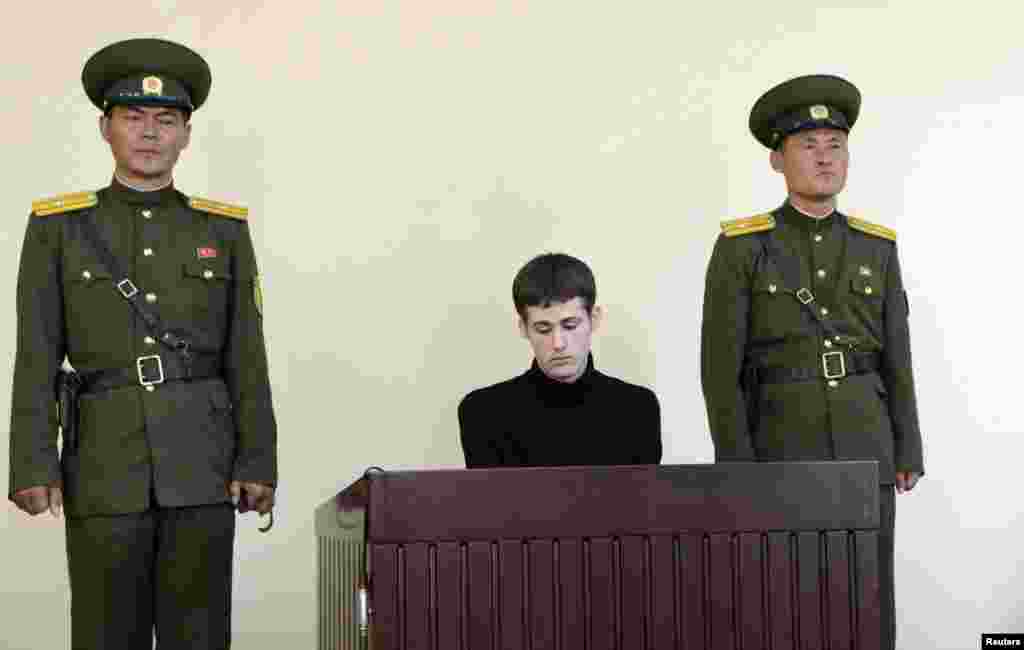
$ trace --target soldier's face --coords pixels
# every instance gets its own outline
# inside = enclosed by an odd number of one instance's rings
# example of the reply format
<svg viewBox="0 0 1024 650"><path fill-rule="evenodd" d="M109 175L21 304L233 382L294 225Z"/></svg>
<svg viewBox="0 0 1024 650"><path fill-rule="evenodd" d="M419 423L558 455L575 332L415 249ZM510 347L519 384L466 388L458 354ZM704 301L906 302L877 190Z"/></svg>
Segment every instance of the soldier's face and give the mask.
<svg viewBox="0 0 1024 650"><path fill-rule="evenodd" d="M569 301L552 303L545 307L529 305L526 309L526 319L518 318L521 335L529 341L540 369L551 379L570 384L577 380L586 369L591 346L592 335L599 323L601 316L601 308L595 305L589 315L581 297L576 297Z"/></svg>
<svg viewBox="0 0 1024 650"><path fill-rule="evenodd" d="M180 109L148 106L115 106L109 116L100 117L101 134L110 145L119 175L127 180L147 182L168 180L181 152L189 144L191 125L185 121L184 113Z"/></svg>
<svg viewBox="0 0 1024 650"><path fill-rule="evenodd" d="M823 128L794 133L786 138L780 150L771 152L771 163L773 168L784 175L789 193L812 200L821 201L835 197L845 186L849 160L847 136L843 131Z"/></svg>

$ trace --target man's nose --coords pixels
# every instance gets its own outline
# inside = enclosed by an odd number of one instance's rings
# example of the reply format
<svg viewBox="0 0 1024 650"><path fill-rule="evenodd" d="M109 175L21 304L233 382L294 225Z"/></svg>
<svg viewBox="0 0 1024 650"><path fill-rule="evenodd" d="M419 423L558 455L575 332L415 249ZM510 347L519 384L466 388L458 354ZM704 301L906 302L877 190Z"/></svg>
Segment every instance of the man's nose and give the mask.
<svg viewBox="0 0 1024 650"><path fill-rule="evenodd" d="M552 335L552 345L555 350L561 350L565 348L566 342L566 337L564 333L556 329Z"/></svg>
<svg viewBox="0 0 1024 650"><path fill-rule="evenodd" d="M155 121L145 120L143 125L143 129L142 133L143 137L152 139L156 139L158 134L157 131L157 127Z"/></svg>

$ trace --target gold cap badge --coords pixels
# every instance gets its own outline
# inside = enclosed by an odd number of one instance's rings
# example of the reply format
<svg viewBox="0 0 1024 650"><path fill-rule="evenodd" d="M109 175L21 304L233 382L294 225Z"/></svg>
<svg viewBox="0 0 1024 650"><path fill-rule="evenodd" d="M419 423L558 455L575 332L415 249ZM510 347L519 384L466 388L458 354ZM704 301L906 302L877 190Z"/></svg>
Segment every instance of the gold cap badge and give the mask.
<svg viewBox="0 0 1024 650"><path fill-rule="evenodd" d="M829 110L826 106L822 105L812 105L809 110L811 117L816 120L823 120L829 118Z"/></svg>
<svg viewBox="0 0 1024 650"><path fill-rule="evenodd" d="M142 87L144 95L163 95L163 81L158 76L147 76L142 81Z"/></svg>

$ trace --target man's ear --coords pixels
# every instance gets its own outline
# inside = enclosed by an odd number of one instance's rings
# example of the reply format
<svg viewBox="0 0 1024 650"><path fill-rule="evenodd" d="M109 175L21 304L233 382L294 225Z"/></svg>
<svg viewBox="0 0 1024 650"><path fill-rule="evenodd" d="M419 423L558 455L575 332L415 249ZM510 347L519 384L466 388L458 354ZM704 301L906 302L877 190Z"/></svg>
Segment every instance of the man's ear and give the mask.
<svg viewBox="0 0 1024 650"><path fill-rule="evenodd" d="M603 308L599 305L593 305L590 315L591 323L591 331L595 332L599 330L604 320L605 312Z"/></svg>
<svg viewBox="0 0 1024 650"><path fill-rule="evenodd" d="M784 167L784 159L781 144L779 149L770 152L770 164L773 170L779 173L783 173Z"/></svg>
<svg viewBox="0 0 1024 650"><path fill-rule="evenodd" d="M516 325L519 331L522 338L528 338L528 327L523 317L517 312L515 318Z"/></svg>
<svg viewBox="0 0 1024 650"><path fill-rule="evenodd" d="M190 121L187 121L184 126L185 131L185 135L184 142L182 146L182 151L189 146L191 137L192 125Z"/></svg>
<svg viewBox="0 0 1024 650"><path fill-rule="evenodd" d="M110 143L110 118L106 114L102 114L99 118L99 126L101 135L106 142Z"/></svg>

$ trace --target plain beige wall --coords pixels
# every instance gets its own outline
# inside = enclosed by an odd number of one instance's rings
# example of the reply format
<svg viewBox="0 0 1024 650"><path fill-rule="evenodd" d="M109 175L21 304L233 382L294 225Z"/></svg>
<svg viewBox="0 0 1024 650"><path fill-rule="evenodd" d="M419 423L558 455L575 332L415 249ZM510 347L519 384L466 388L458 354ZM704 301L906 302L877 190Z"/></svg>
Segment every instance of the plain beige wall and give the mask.
<svg viewBox="0 0 1024 650"><path fill-rule="evenodd" d="M279 427L281 480L277 524L272 535L260 536L253 518L243 519L238 537L234 619L236 648L313 648L315 623L313 508L368 467L460 467L455 406L465 391L518 374L530 359L514 328L509 284L516 269L538 251L561 250L583 257L594 267L608 318L595 355L602 370L654 388L662 401L667 463L703 462L712 457L698 378L698 336L704 272L719 220L771 209L783 200L783 185L746 129L749 108L761 91L796 74L824 72L848 76L864 93L863 114L853 134L850 184L841 206L898 229L910 307L928 476L913 495L898 499L897 565L900 648L972 648L984 631L1024 631L1021 579L1024 530L1018 473L1024 422L1019 402L1019 244L1024 238L1019 204L1023 58L1015 3L977 1L949 10L934 2L828 3L818 8L761 3L427 1L380 3L291 1L235 10L206 2L22 3L8 15L0 76L4 169L1 303L9 307L0 329L7 368L14 366L16 259L32 199L104 186L113 166L78 78L86 56L115 39L153 34L185 42L208 58L215 78L209 103L195 115L193 144L180 163L175 182L187 193L248 204L265 288L266 326ZM67 648L68 598L62 523L43 516L32 521L9 505L0 515L0 648ZM10 372L0 373L0 411L9 407Z"/></svg>

